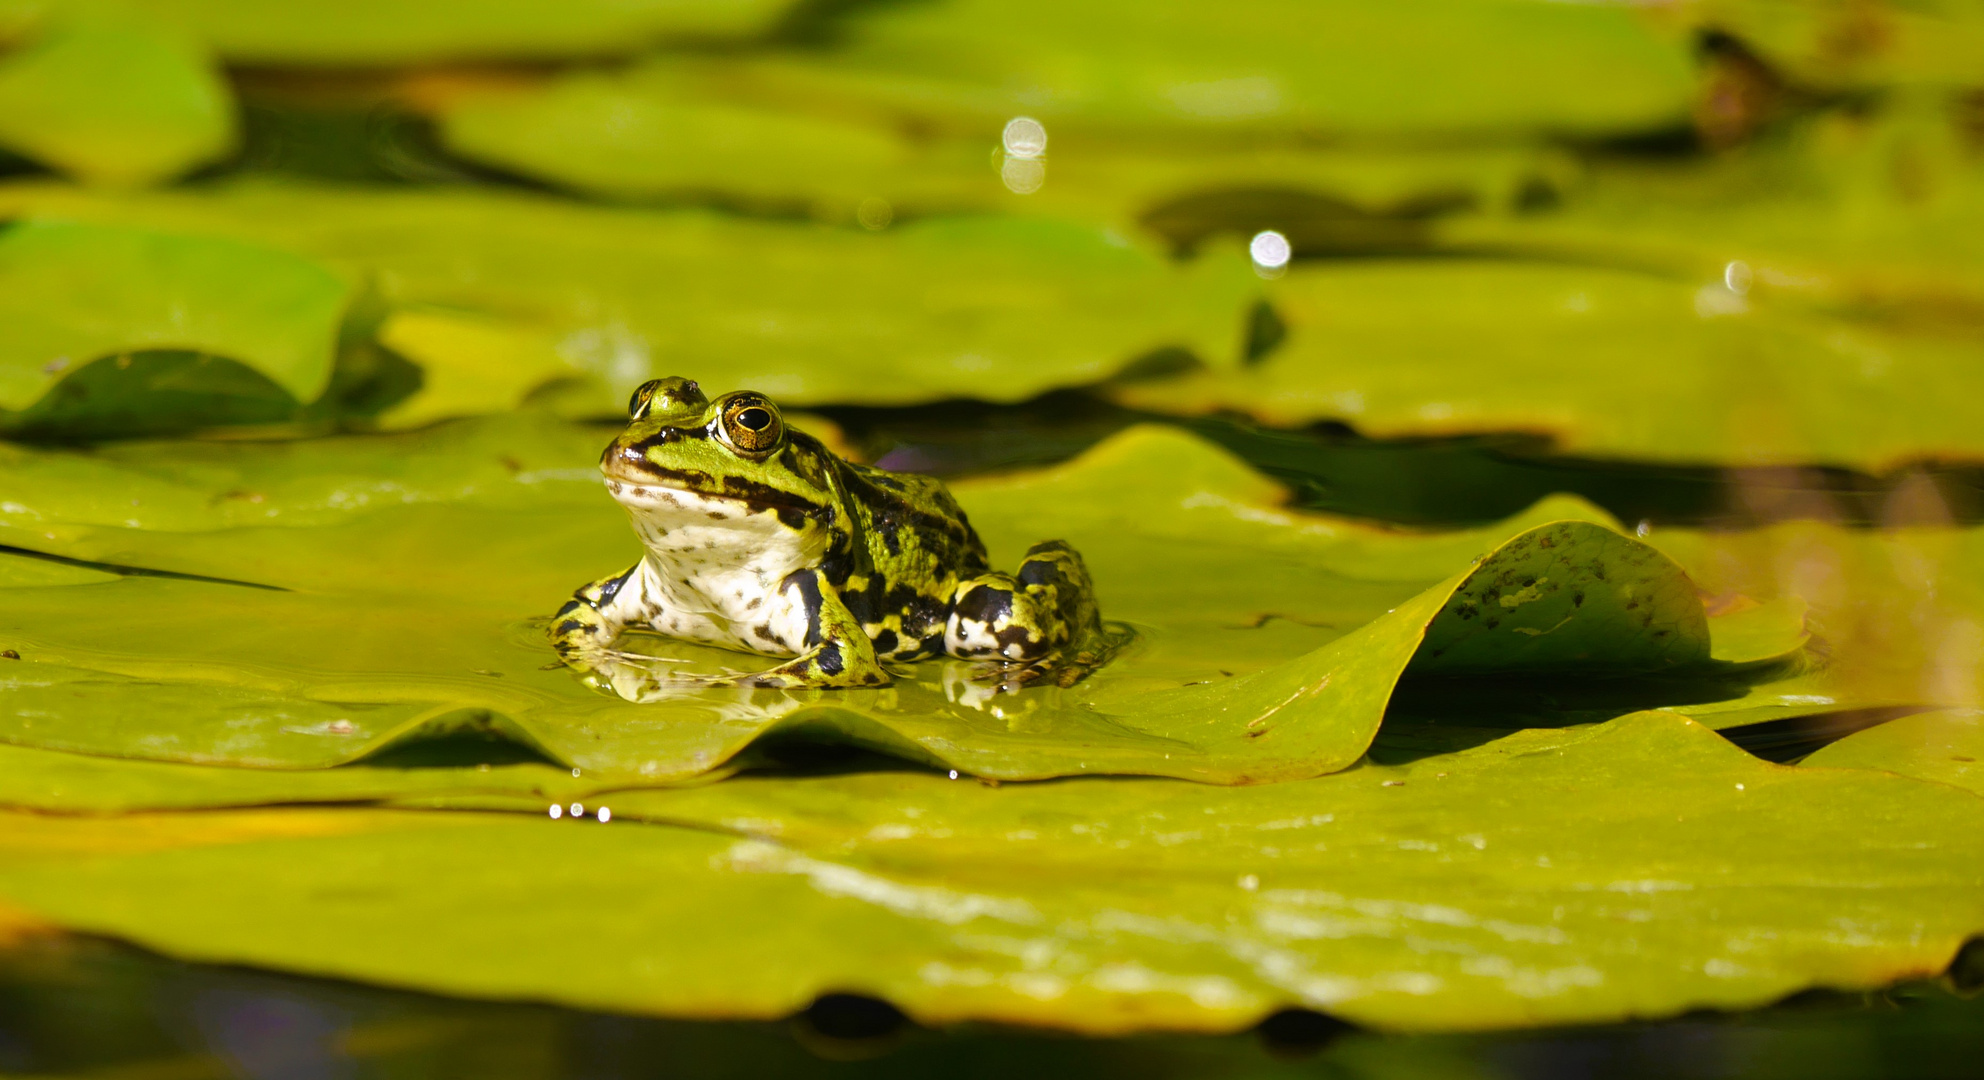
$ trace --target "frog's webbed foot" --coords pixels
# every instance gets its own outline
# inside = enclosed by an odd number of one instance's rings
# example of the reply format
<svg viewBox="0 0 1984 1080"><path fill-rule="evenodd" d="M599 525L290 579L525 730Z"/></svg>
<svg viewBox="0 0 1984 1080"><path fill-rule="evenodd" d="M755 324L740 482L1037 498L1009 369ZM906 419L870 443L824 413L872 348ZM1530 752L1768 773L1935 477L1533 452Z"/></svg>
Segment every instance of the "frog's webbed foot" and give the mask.
<svg viewBox="0 0 1984 1080"><path fill-rule="evenodd" d="M595 581L579 589L554 615L548 631L552 644L562 663L582 671L589 671L602 664L634 658L612 647L622 629L646 611L639 585L631 585L642 567L638 563L621 574Z"/></svg>
<svg viewBox="0 0 1984 1080"><path fill-rule="evenodd" d="M1069 687L1106 662L1117 646L1104 631L1090 578L1079 554L1063 541L1044 541L1029 548L1017 575L989 573L959 583L946 632L946 651L957 658L987 660L975 676L1008 691L1045 682Z"/></svg>

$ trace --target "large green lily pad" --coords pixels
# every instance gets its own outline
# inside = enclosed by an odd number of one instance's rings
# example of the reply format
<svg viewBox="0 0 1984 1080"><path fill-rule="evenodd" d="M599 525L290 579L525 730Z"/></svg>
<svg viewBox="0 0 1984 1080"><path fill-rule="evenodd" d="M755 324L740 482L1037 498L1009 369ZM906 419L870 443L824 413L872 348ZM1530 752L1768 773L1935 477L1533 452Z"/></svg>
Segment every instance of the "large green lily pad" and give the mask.
<svg viewBox="0 0 1984 1080"><path fill-rule="evenodd" d="M1549 214L1460 216L1439 223L1439 240L1451 249L1519 253L1540 259L1646 269L1705 286L1723 280L1733 262L1754 306L1803 309L1961 336L1984 309L1984 279L1968 237L1984 226L1984 171L1973 153L1961 105L1943 95L1893 93L1880 108L1828 110L1799 118L1763 139L1715 157L1686 164L1601 160L1562 208Z"/></svg>
<svg viewBox="0 0 1984 1080"><path fill-rule="evenodd" d="M235 141L233 100L229 89L202 47L181 32L107 5L78 6L78 10L32 27L27 42L0 57L0 145L85 181L120 186L166 180L228 153Z"/></svg>
<svg viewBox="0 0 1984 1080"><path fill-rule="evenodd" d="M1947 404L1984 393L1975 338L1954 328L1908 332L1776 307L1733 291L1720 279L1685 280L1586 265L1453 259L1302 265L1271 286L1270 298L1288 327L1286 342L1260 363L1243 371L1194 373L1117 388L1119 401L1158 411L1236 410L1284 426L1339 419L1376 438L1521 430L1549 435L1566 451L1585 455L1732 464L1835 464L1873 469L1912 459L1984 456L1984 430Z"/></svg>
<svg viewBox="0 0 1984 1080"><path fill-rule="evenodd" d="M429 389L443 398L409 400L407 422L425 421L450 408L479 412L559 381L590 380L599 412L614 412L639 380L690 370L712 383L752 385L790 402L861 401L901 403L967 396L1007 401L1108 378L1141 356L1179 347L1222 367L1237 364L1256 282L1238 255L1214 253L1182 267L1105 229L1038 219L967 217L926 220L881 232L745 220L704 212L654 212L585 206L543 197L459 191L361 191L243 182L215 190L110 198L44 185L17 185L0 191L0 211L210 235L265 245L313 259L373 288L390 311L379 333L386 344L437 376Z"/></svg>
<svg viewBox="0 0 1984 1080"><path fill-rule="evenodd" d="M1808 755L1800 764L1810 767L1858 768L1877 769L1919 779L1942 782L1984 795L1984 742L1984 711L1968 709L1927 712L1905 717L1849 736Z"/></svg>
<svg viewBox="0 0 1984 1080"><path fill-rule="evenodd" d="M791 0L539 0L422 0L413 4L381 0L295 0L273 5L250 0L136 0L136 5L198 37L230 61L261 64L345 66L390 65L453 60L534 60L625 55L663 41L751 38L768 30L793 5ZM53 6L87 8L91 0L56 0Z"/></svg>
<svg viewBox="0 0 1984 1080"><path fill-rule="evenodd" d="M1213 7L1175 1L1069 5L1038 1L955 0L944 4L873 5L855 9L840 21L844 37L833 51L763 66L767 92L835 98L903 112L940 125L983 124L1029 114L1057 127L1407 136L1557 132L1591 134L1664 128L1685 119L1693 83L1686 41L1627 10L1604 5L1559 5L1510 0L1421 0L1383 5L1254 0Z"/></svg>
<svg viewBox="0 0 1984 1080"><path fill-rule="evenodd" d="M1053 137L1046 159L1005 159L1000 153L1000 122L949 135L908 133L894 116L766 93L752 60L694 61L675 56L622 71L568 73L539 84L458 95L440 105L439 135L453 154L586 194L613 199L712 201L764 211L796 212L883 228L893 218L971 207L1056 215L1132 227L1140 216L1180 206L1188 214L1195 198L1238 192L1246 206L1294 207L1341 230L1386 230L1393 243L1424 233L1428 208L1508 206L1524 188L1568 170L1562 158L1525 145L1389 147L1257 146L1210 155L1178 155L1169 140L1137 141L1075 133ZM1274 222L1307 242L1296 222Z"/></svg>
<svg viewBox="0 0 1984 1080"><path fill-rule="evenodd" d="M1134 429L1056 470L958 485L957 492L1001 563L1035 540L1060 535L1087 553L1106 615L1135 625L1140 638L1124 657L1079 686L994 695L958 663L921 664L887 689L855 691L706 691L639 705L584 689L567 671L549 669L542 620L578 584L621 568L638 554L630 531L567 438L531 444L529 426L510 427L513 479L490 483L487 462L455 460L450 449L491 445L485 436L409 442L391 485L376 477L298 479L288 493L234 489L237 472L209 468L209 499L168 499L157 520L190 530L209 519L266 524L176 532L103 523L120 505L12 504L0 543L66 558L85 578L50 582L39 561L13 590L0 631L21 659L0 663L13 711L0 722L0 738L24 745L180 761L307 769L360 759L391 745L475 724L590 774L643 782L676 782L749 764L769 736L848 742L936 766L1007 779L1099 772L1168 775L1228 783L1317 775L1348 766L1366 750L1408 663L1424 679L1489 673L1656 677L1666 688L1613 704L1597 718L1672 699L1675 684L1717 701L1757 652L1753 634L1716 660L1701 603L1676 565L1592 518L1602 516L1572 500L1549 501L1517 519L1467 533L1414 535L1280 510L1276 486L1196 438L1164 428ZM749 659L655 638L652 651L703 669ZM74 472L64 457L36 459L54 477ZM102 580L131 567L150 573ZM202 470L180 467L181 486Z"/></svg>
<svg viewBox="0 0 1984 1080"><path fill-rule="evenodd" d="M97 359L148 350L187 350L223 356L247 365L302 402L316 398L329 380L340 321L350 297L350 287L328 269L286 252L232 240L45 219L20 223L0 232L0 318L8 329L0 344L0 409L25 410L71 375Z"/></svg>
<svg viewBox="0 0 1984 1080"><path fill-rule="evenodd" d="M1688 720L1654 712L1574 731L1523 733L1463 754L1285 784L1227 789L1151 779L989 787L921 773L873 773L804 780L734 780L698 790L613 794L611 824L495 814L284 810L84 819L15 814L0 831L0 894L36 916L197 960L263 965L440 991L685 1016L782 1016L828 990L878 994L926 1023L992 1019L1101 1033L1145 1029L1233 1030L1294 1004L1388 1030L1474 1029L1619 1019L1758 1005L1808 987L1863 988L1936 973L1984 922L1984 803L1969 792L1866 770L1789 768L1759 763Z"/></svg>

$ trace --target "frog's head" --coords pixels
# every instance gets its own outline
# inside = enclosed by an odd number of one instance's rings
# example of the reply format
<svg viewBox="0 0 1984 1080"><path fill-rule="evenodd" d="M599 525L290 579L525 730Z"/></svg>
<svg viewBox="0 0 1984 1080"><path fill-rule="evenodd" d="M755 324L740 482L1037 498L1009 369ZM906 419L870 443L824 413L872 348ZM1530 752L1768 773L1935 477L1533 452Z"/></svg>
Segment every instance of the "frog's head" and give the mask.
<svg viewBox="0 0 1984 1080"><path fill-rule="evenodd" d="M629 403L630 425L602 454L601 469L612 495L637 516L675 518L699 515L715 520L721 512L746 518L771 509L791 528L832 503L821 443L787 427L776 405L762 394L740 390L709 399L695 382L678 376L649 381L636 389Z"/></svg>

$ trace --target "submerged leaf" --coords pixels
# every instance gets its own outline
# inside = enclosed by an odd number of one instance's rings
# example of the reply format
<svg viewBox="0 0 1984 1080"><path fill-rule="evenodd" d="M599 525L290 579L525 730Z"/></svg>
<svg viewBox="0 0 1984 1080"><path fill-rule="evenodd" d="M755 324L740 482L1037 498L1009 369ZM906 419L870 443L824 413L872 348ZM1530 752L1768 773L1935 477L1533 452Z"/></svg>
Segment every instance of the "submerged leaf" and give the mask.
<svg viewBox="0 0 1984 1080"><path fill-rule="evenodd" d="M226 154L235 144L235 121L230 90L201 47L167 26L98 4L53 18L34 30L30 42L0 58L0 144L87 182L121 186L164 181Z"/></svg>
<svg viewBox="0 0 1984 1080"><path fill-rule="evenodd" d="M920 762L1006 779L1102 772L1165 775L1228 783L1318 775L1348 766L1364 753L1409 662L1420 677L1537 674L1664 677L1666 690L1642 689L1578 715L1595 720L1674 699L1711 702L1746 692L1748 676L1713 661L1703 610L1678 566L1605 525L1569 519L1603 516L1573 500L1553 500L1514 520L1464 533L1415 535L1280 510L1277 488L1209 444L1167 428L1135 428L1055 470L957 485L957 493L1002 565L1039 538L1064 537L1086 553L1106 615L1134 624L1140 638L1128 653L1082 684L996 695L959 662L922 663L883 690L707 691L640 705L591 692L550 660L543 619L576 586L631 563L639 548L578 446L543 423L510 426L510 449L533 467L492 483L486 463L450 453L486 441L458 436L356 441L383 464L387 445L425 454L396 461L392 480L298 482L245 507L206 505L153 511L183 533L116 527L124 507L20 503L0 541L126 575L111 583L10 589L8 642L23 659L0 668L15 714L0 718L0 737L17 744L171 760L305 769L356 760L449 726L482 722L561 763L629 782L677 782L750 764L785 740L848 742ZM650 635L629 645L700 669L750 660ZM43 454L33 464L61 475L69 459ZM152 455L150 472L198 476ZM240 473L207 465L221 484Z"/></svg>
<svg viewBox="0 0 1984 1080"><path fill-rule="evenodd" d="M0 232L0 318L9 330L0 344L0 409L22 410L40 400L67 375L100 358L146 350L189 350L238 360L302 402L316 397L329 379L339 323L351 293L346 285L321 265L287 253L231 240L57 220L31 220Z"/></svg>
<svg viewBox="0 0 1984 1080"><path fill-rule="evenodd" d="M1687 720L1654 712L1575 732L1525 732L1467 753L1287 784L1226 788L1147 779L988 787L917 772L731 781L695 790L598 795L579 809L610 808L612 823L546 819L541 800L461 799L457 805L513 805L533 815L288 810L91 818L11 814L0 832L0 896L63 927L123 937L179 957L265 966L456 993L695 1017L778 1017L831 990L880 995L922 1022L1003 1021L1102 1033L1152 1029L1235 1030L1291 1005L1386 1030L1460 1030L1608 1020L1755 1006L1808 987L1867 988L1939 972L1984 918L1984 801L1954 788L1860 770L1787 768L1758 762Z"/></svg>

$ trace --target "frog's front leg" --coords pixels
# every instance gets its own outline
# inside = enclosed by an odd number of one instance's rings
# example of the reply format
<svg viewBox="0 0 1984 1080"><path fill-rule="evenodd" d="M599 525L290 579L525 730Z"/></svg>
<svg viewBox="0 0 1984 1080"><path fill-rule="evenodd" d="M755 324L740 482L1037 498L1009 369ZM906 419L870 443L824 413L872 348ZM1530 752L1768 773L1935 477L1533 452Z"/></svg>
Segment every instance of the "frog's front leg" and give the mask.
<svg viewBox="0 0 1984 1080"><path fill-rule="evenodd" d="M553 647L566 665L584 671L594 670L616 657L613 642L626 626L649 622L660 611L643 579L644 560L618 575L595 581L581 588L555 613L549 632Z"/></svg>
<svg viewBox="0 0 1984 1080"><path fill-rule="evenodd" d="M1039 542L1028 550L1017 575L989 573L959 583L946 629L946 653L963 659L985 658L1008 669L1004 681L1019 686L1046 678L1068 686L1107 660L1108 647L1090 579L1080 555L1064 541Z"/></svg>
<svg viewBox="0 0 1984 1080"><path fill-rule="evenodd" d="M879 661L873 645L860 623L820 572L808 568L788 575L781 584L781 592L806 617L805 651L794 659L765 671L713 681L726 685L781 688L840 688L884 686L892 680Z"/></svg>

